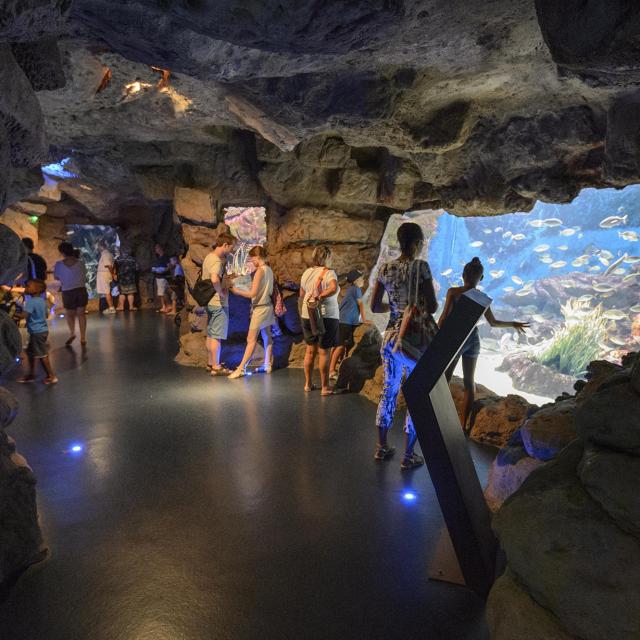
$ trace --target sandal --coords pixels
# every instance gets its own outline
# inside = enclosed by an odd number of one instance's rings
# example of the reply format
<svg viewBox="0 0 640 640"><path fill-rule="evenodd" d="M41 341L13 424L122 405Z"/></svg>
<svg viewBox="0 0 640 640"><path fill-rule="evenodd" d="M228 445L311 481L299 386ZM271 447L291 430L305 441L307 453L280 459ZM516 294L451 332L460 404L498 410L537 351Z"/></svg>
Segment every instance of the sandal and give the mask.
<svg viewBox="0 0 640 640"><path fill-rule="evenodd" d="M43 383L46 385L53 385L58 383L59 379L55 376L46 376L48 377L44 378Z"/></svg>
<svg viewBox="0 0 640 640"><path fill-rule="evenodd" d="M24 375L17 379L17 382L22 383L29 383L35 381L35 376L31 375Z"/></svg>
<svg viewBox="0 0 640 640"><path fill-rule="evenodd" d="M73 334L66 340L65 345L66 346L70 346L76 338L76 336L77 335Z"/></svg>
<svg viewBox="0 0 640 640"><path fill-rule="evenodd" d="M330 390L324 390L321 392L321 396L324 397L334 395L334 393L332 389L328 389Z"/></svg>
<svg viewBox="0 0 640 640"><path fill-rule="evenodd" d="M214 377L219 376L229 376L232 372L232 371L224 367L220 366L221 367L214 368L212 367L210 375Z"/></svg>
<svg viewBox="0 0 640 640"><path fill-rule="evenodd" d="M377 446L374 456L374 459L379 462L385 461L390 459L394 454L396 450L395 447L385 447Z"/></svg>
<svg viewBox="0 0 640 640"><path fill-rule="evenodd" d="M305 392L310 392L316 390L316 388L315 384L311 384L310 386L305 386L304 389Z"/></svg>
<svg viewBox="0 0 640 640"><path fill-rule="evenodd" d="M414 453L408 455L405 454L401 464L401 470L409 470L420 466L424 464L424 458Z"/></svg>
<svg viewBox="0 0 640 640"><path fill-rule="evenodd" d="M245 369L243 368L238 368L229 374L228 378L231 379L235 379L240 378L245 376Z"/></svg>

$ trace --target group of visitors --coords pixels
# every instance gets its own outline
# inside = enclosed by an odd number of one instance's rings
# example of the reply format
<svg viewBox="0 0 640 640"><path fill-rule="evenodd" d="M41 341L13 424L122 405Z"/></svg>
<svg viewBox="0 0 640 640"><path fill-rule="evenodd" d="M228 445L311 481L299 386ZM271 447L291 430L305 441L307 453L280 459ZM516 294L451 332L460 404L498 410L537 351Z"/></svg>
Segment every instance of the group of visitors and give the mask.
<svg viewBox="0 0 640 640"><path fill-rule="evenodd" d="M182 298L184 287L184 272L177 257L168 257L162 245L156 244L154 248L155 256L151 270L155 277L155 281L156 295L160 304L160 308L156 310L159 313L175 316L178 310L178 305Z"/></svg>

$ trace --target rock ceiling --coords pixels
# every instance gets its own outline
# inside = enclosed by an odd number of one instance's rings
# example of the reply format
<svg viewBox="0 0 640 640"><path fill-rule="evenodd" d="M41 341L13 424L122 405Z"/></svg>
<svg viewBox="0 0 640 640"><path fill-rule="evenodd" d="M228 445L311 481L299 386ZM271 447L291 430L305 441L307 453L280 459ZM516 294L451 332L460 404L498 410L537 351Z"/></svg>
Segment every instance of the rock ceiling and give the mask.
<svg viewBox="0 0 640 640"><path fill-rule="evenodd" d="M175 187L202 188L220 203L327 207L366 217L414 207L441 207L465 216L529 209L537 199L556 202L570 201L583 186L620 186L640 180L639 132L640 128L640 6L630 0L610 2L507 0L484 2L425 0L217 0L25 0L3 3L0 18L0 106L0 200L5 204L30 194L32 202L51 201L39 193L36 165L68 158L68 177L59 181L53 210L86 219L117 220L126 202L171 202Z"/></svg>

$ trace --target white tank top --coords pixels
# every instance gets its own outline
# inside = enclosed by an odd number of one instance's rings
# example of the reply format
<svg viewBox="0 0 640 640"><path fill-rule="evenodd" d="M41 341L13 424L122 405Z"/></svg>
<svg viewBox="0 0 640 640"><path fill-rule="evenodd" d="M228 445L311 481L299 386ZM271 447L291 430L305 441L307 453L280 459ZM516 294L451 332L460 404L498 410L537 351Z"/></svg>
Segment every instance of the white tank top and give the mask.
<svg viewBox="0 0 640 640"><path fill-rule="evenodd" d="M257 293L252 300L252 307L261 306L272 305L272 298L274 278L272 269L269 266L265 265L258 268L263 270L263 273Z"/></svg>

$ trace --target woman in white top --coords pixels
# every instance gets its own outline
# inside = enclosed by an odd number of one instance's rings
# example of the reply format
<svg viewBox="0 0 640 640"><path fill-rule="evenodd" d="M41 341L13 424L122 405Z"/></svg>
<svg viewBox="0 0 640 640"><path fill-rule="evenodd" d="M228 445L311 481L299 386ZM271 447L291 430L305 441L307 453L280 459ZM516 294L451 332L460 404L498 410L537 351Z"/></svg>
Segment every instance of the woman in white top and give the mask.
<svg viewBox="0 0 640 640"><path fill-rule="evenodd" d="M58 249L63 259L55 263L53 274L54 278L61 282L62 299L70 335L65 345L70 345L75 339L75 323L77 317L80 334L81 345L86 345L86 318L85 311L88 301L88 295L86 287L86 269L83 260L77 257L75 248L68 242L64 242L59 245Z"/></svg>
<svg viewBox="0 0 640 640"><path fill-rule="evenodd" d="M330 269L331 251L327 245L319 245L314 251L312 257L313 266L307 269L302 275L300 289L301 313L303 333L307 346L304 361L305 383L304 389L308 392L314 389L312 378L316 355L319 354L319 366L321 378L321 395L327 396L332 394L329 375L330 356L332 348L336 347L338 343L339 312L338 297L339 290L336 272ZM320 305L324 329L323 335L314 335L310 318L308 302Z"/></svg>
<svg viewBox="0 0 640 640"><path fill-rule="evenodd" d="M247 291L232 286L231 292L235 295L250 299L252 304L251 319L247 339L247 344L243 358L235 371L228 376L230 379L239 378L245 375L246 369L250 362L257 344L258 333L262 334L264 346L264 364L260 370L266 373L270 373L272 369L272 346L271 325L275 322L275 318L272 299L274 280L273 272L266 262L267 252L263 246L255 246L248 253L249 259L256 269L253 278L251 290Z"/></svg>

